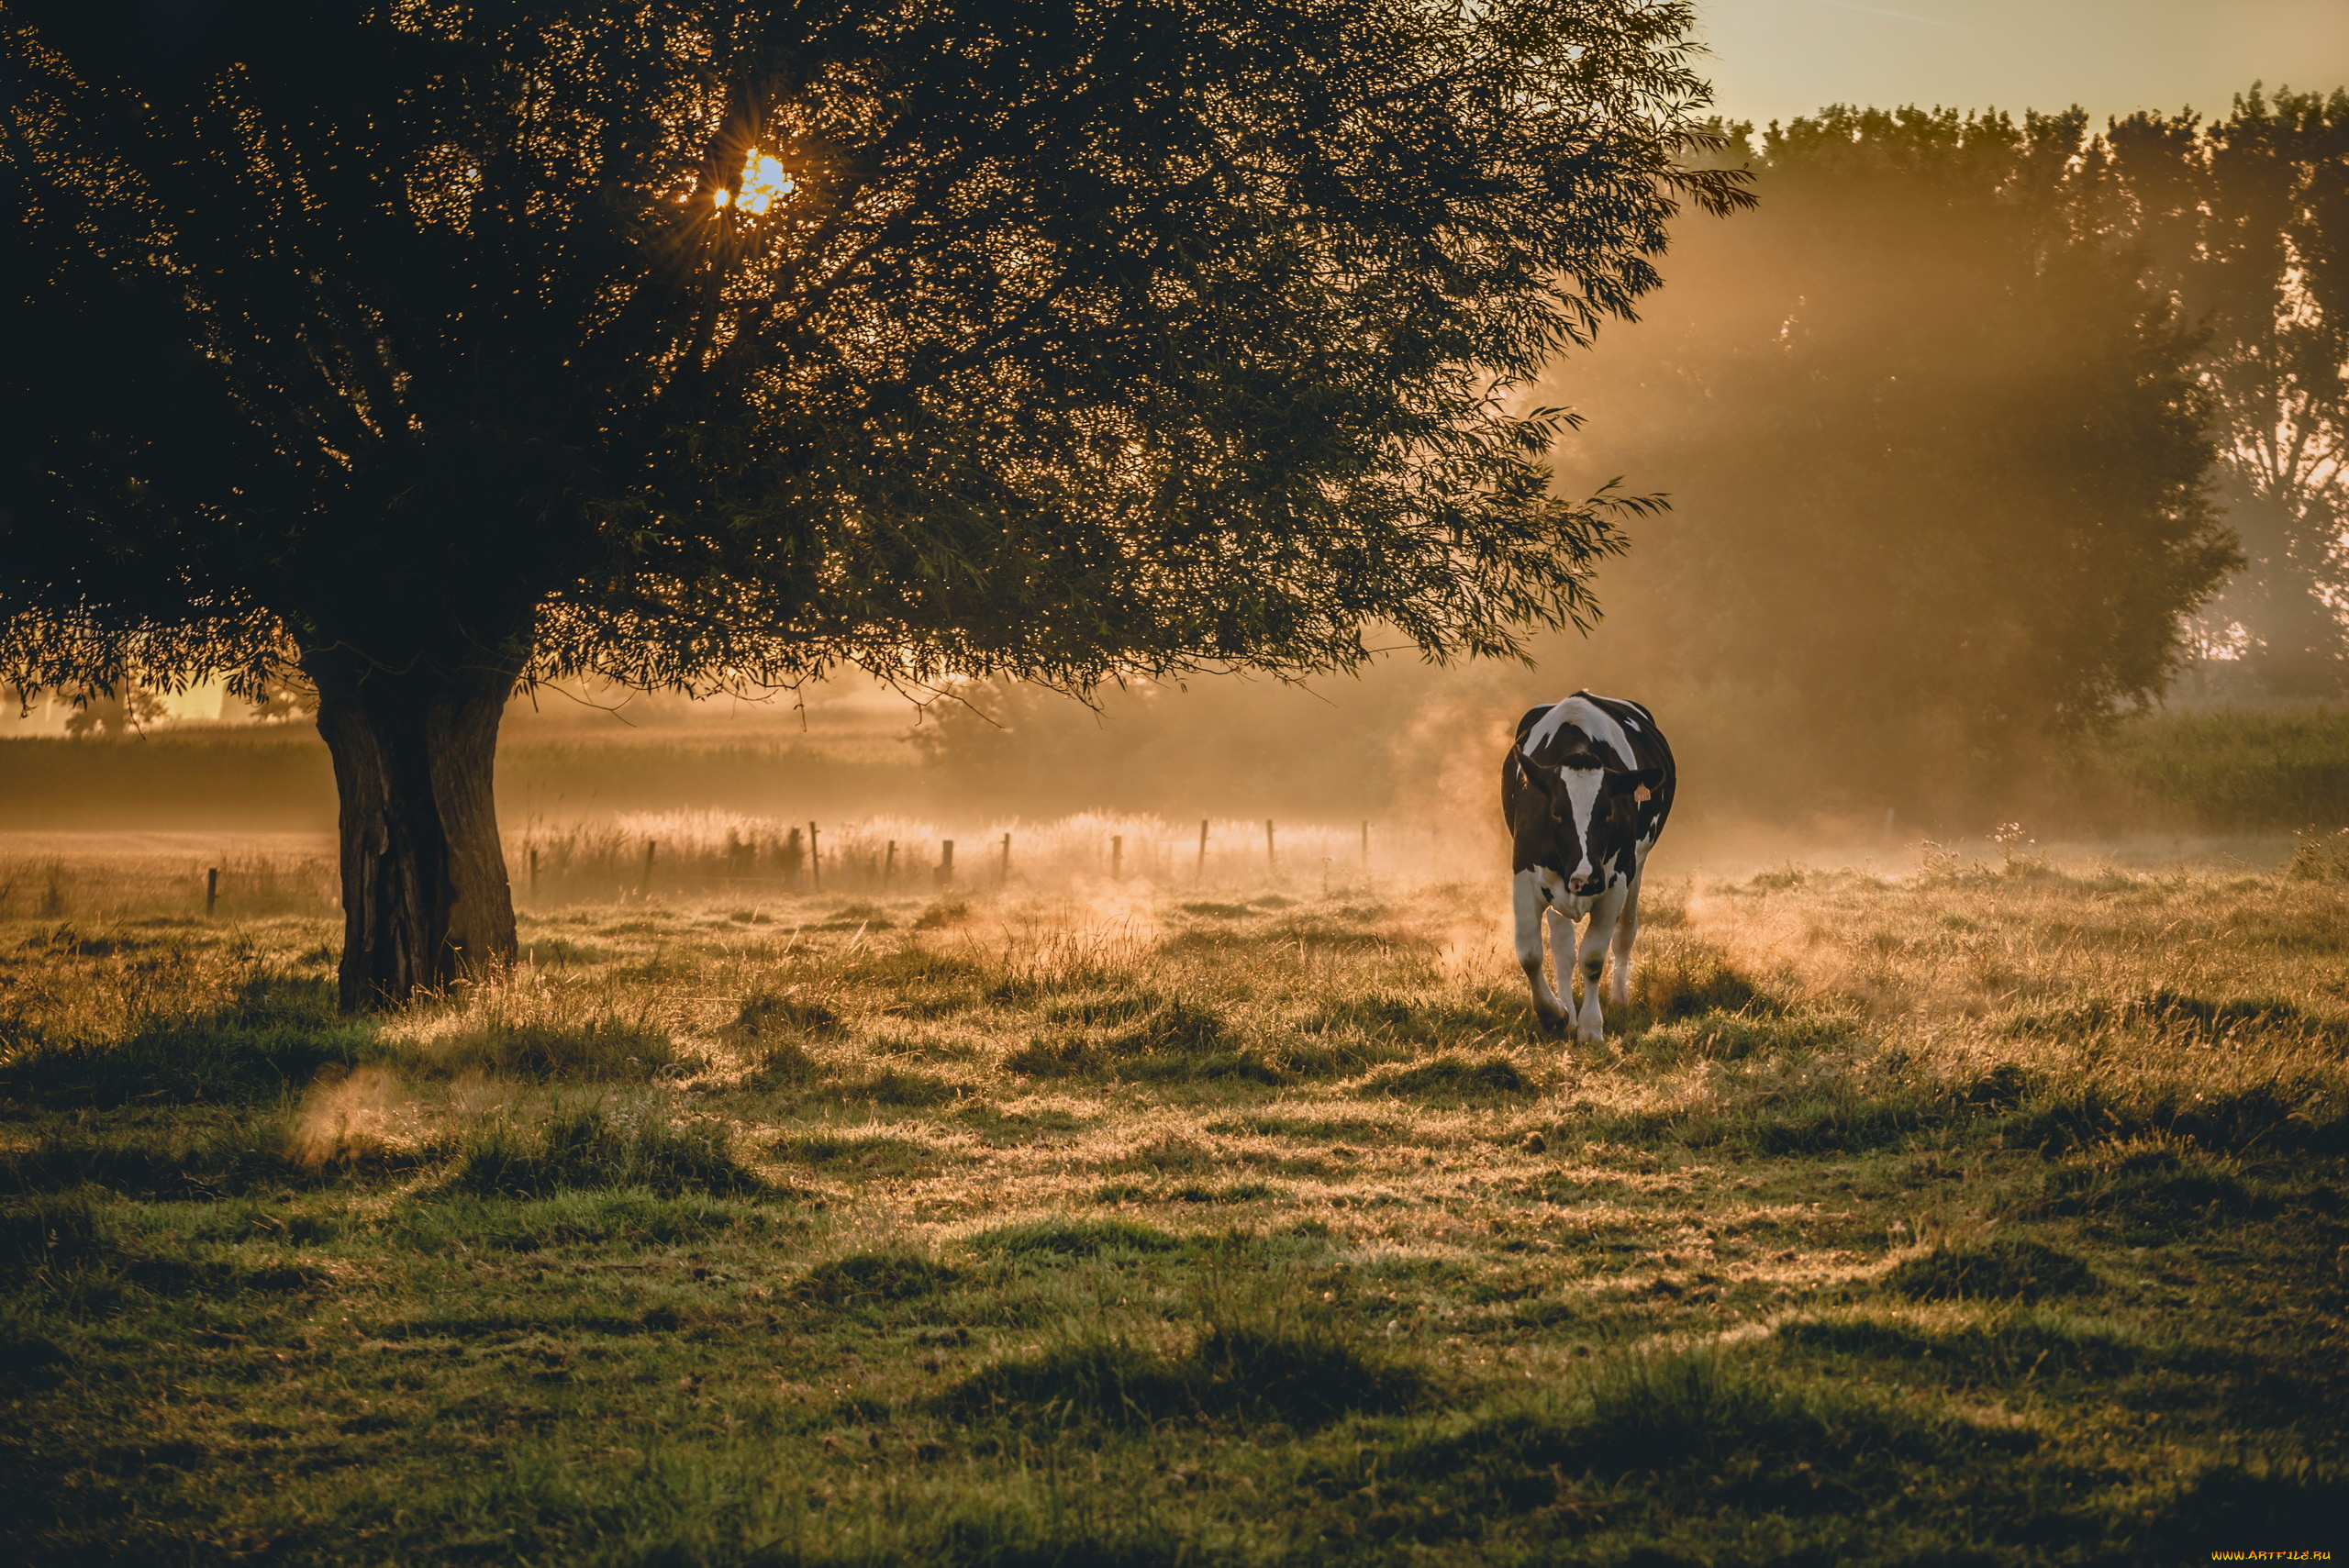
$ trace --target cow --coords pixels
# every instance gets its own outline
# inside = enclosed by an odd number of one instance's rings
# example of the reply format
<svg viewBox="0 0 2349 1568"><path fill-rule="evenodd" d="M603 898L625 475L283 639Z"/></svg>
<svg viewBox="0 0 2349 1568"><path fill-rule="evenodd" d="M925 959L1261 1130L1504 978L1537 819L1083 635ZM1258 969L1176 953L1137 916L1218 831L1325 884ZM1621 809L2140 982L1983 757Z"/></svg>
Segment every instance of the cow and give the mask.
<svg viewBox="0 0 2349 1568"><path fill-rule="evenodd" d="M1516 951L1530 981L1536 1013L1545 1025L1566 1021L1574 966L1582 970L1583 998L1575 1018L1580 1040L1596 1042L1604 1034L1598 986L1609 945L1613 950L1612 1002L1627 1005L1642 869L1673 805L1676 781L1673 754L1649 711L1638 703L1581 692L1557 704L1534 707L1521 717L1502 770L1502 809L1513 839L1512 878ZM1558 991L1553 994L1542 972L1544 916L1553 918ZM1585 916L1587 919L1570 965L1567 935Z"/></svg>

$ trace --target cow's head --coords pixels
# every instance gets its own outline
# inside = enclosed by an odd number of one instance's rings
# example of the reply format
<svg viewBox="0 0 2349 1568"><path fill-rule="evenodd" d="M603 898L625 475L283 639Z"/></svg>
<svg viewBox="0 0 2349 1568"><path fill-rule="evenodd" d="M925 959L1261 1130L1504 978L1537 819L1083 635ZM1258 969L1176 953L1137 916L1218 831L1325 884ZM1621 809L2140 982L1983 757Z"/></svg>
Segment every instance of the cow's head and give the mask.
<svg viewBox="0 0 2349 1568"><path fill-rule="evenodd" d="M1592 751L1576 752L1551 764L1537 762L1519 747L1515 759L1532 787L1520 801L1515 827L1520 865L1550 864L1564 873L1569 895L1594 896L1609 886L1611 867L1625 877L1634 869L1633 847L1640 834L1639 806L1663 780L1662 768L1619 770Z"/></svg>

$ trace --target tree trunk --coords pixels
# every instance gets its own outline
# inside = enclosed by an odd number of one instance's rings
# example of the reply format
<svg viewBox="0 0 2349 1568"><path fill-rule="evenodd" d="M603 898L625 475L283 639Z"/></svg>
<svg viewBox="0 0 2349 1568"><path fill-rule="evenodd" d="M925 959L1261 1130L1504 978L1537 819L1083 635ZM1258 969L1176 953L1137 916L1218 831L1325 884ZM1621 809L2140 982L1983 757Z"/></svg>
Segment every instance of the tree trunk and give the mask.
<svg viewBox="0 0 2349 1568"><path fill-rule="evenodd" d="M330 648L305 654L303 665L319 688L318 728L331 752L340 799L340 873L346 935L340 969L340 1003L347 1011L390 1006L458 980L493 974L512 962L516 947L515 919L492 792L499 720L521 663L495 658L447 663L422 660L395 672Z"/></svg>

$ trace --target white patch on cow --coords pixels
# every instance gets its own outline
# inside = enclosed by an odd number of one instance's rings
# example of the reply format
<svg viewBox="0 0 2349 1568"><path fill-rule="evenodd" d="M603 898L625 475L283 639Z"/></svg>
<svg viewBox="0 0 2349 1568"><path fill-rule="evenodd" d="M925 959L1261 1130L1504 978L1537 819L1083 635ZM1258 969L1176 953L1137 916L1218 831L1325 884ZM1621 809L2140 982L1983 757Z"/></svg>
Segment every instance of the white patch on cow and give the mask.
<svg viewBox="0 0 2349 1568"><path fill-rule="evenodd" d="M1579 694L1552 706L1528 731L1522 748L1529 753L1536 753L1563 728L1570 724L1598 743L1613 749L1618 759L1616 765L1627 770L1637 767L1636 755L1621 725L1607 710Z"/></svg>
<svg viewBox="0 0 2349 1568"><path fill-rule="evenodd" d="M1563 769L1562 777L1569 796L1573 822L1578 834L1580 858L1573 874L1576 877L1587 875L1594 870L1590 857L1590 837L1594 822L1595 809L1604 785L1604 770L1592 768Z"/></svg>

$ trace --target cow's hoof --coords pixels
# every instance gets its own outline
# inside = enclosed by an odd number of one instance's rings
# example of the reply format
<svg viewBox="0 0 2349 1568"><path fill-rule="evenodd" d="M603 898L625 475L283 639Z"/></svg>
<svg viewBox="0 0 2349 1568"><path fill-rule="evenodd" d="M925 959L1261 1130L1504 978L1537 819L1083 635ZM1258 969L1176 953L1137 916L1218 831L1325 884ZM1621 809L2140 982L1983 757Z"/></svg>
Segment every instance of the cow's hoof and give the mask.
<svg viewBox="0 0 2349 1568"><path fill-rule="evenodd" d="M1601 1043L1604 1039L1603 1026L1599 1028L1582 1027L1577 1031L1577 1039L1580 1043L1586 1044Z"/></svg>

